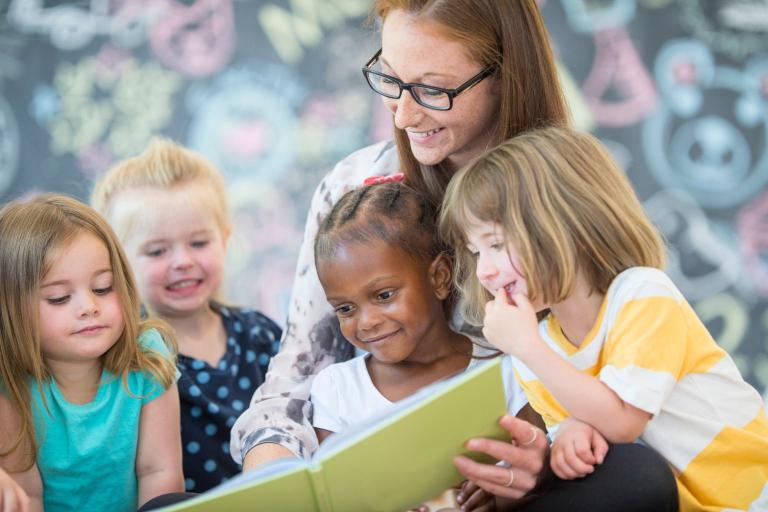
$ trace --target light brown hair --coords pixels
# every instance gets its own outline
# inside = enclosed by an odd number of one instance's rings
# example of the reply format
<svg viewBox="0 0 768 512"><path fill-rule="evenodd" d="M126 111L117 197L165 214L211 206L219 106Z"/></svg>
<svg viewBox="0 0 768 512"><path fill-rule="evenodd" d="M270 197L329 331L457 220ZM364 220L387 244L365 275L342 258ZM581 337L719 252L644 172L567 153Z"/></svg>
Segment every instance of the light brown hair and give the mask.
<svg viewBox="0 0 768 512"><path fill-rule="evenodd" d="M567 298L575 284L577 271L581 271L594 290L604 294L613 280L621 271L634 266L664 267L665 246L657 230L649 220L628 179L602 144L593 136L564 128L553 127L529 132L504 142L459 171L448 186L439 221L441 235L455 250L455 279L462 296L462 313L472 324L481 325L485 304L491 297L475 276L476 261L468 249L463 227L473 219L499 224L504 239L517 251L532 299L541 296L545 304L556 304Z"/></svg>
<svg viewBox="0 0 768 512"><path fill-rule="evenodd" d="M532 128L567 124L569 116L560 84L547 32L535 0L375 0L372 13L384 21L391 10L402 10L416 17L436 22L446 37L464 44L470 57L482 66L493 64L496 68L495 76L500 82L500 110L498 120L499 131L496 141L504 140ZM408 183L424 193L435 205L439 205L452 173L441 164L430 166L423 166L414 158L406 131L395 128L395 136L401 168L405 175Z"/></svg>
<svg viewBox="0 0 768 512"><path fill-rule="evenodd" d="M91 208L74 199L61 195L45 194L28 201L11 202L0 211L0 295L3 299L0 303L0 384L11 405L19 413L20 429L11 445L0 447L0 456L11 453L21 446L29 448L31 460L27 460L30 468L36 457L36 449L28 383L31 377L40 386L53 377L42 353L40 342L39 287L49 269L58 250L64 250L81 233L91 233L103 242L109 254L113 277L113 288L121 305L125 326L118 340L101 358L104 368L121 379L127 390L127 374L132 371L148 371L167 389L175 383L175 364L156 352L139 350L138 336L150 327L158 329L172 353L176 351L175 340L163 321L140 321L140 304L134 279L125 255L114 232L103 218Z"/></svg>
<svg viewBox="0 0 768 512"><path fill-rule="evenodd" d="M144 187L164 188L168 189L198 183L205 187L205 195L196 199L209 202L220 228L225 236L231 229L231 221L225 184L220 172L204 157L168 139L156 137L141 154L118 163L104 174L95 184L90 199L91 205L108 220L123 241L131 234L137 223L136 218L127 218L123 211L115 207L120 193L127 190Z"/></svg>

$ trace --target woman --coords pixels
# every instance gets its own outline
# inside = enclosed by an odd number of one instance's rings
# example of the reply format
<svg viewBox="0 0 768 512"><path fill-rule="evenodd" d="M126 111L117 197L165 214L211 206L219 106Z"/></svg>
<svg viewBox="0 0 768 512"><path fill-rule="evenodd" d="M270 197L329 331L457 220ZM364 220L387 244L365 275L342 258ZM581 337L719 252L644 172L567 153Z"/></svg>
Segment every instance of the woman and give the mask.
<svg viewBox="0 0 768 512"><path fill-rule="evenodd" d="M535 0L375 0L374 12L382 21L382 47L364 67L366 79L392 113L395 130L395 143L381 143L362 149L343 160L322 180L313 198L300 255L287 323L279 354L273 359L265 382L254 395L250 408L239 418L232 429L231 448L234 459L243 462L244 471L280 456L308 456L318 447L310 421L311 409L308 399L312 376L329 364L352 356L352 346L342 338L334 313L327 304L315 270L312 248L319 221L346 190L361 186L366 177L403 172L408 183L426 193L438 205L453 173L485 150L525 130L548 124L567 124L568 117L548 39ZM507 467L459 461L458 466L467 478L499 496L516 499L532 491L545 473L548 446L543 431L521 419L507 417L501 422L510 432L511 444L478 439L475 448L506 462ZM664 481L675 487L671 472ZM658 458L662 473L666 468Z"/></svg>

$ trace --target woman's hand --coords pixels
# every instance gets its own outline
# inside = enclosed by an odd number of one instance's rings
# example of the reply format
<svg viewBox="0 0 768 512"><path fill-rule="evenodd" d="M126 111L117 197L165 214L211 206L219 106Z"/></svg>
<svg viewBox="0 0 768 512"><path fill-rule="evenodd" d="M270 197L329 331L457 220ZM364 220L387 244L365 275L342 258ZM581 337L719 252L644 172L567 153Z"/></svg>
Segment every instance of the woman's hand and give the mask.
<svg viewBox="0 0 768 512"><path fill-rule="evenodd" d="M496 510L495 496L481 488L474 482L467 480L462 484L459 495L457 497L457 501L461 507L461 511L484 512L491 512Z"/></svg>
<svg viewBox="0 0 768 512"><path fill-rule="evenodd" d="M9 475L0 468L0 511L5 512L28 512L32 510L31 505L31 501L29 497L22 487Z"/></svg>
<svg viewBox="0 0 768 512"><path fill-rule="evenodd" d="M535 487L546 465L546 458L549 448L544 432L525 421L506 414L498 423L509 432L512 439L508 442L483 438L471 439L465 444L468 450L484 453L504 463L504 465L482 464L464 456L459 456L454 459L454 463L459 471L468 479L484 490L496 496L516 499L522 497ZM469 497L462 492L458 497L463 504Z"/></svg>
<svg viewBox="0 0 768 512"><path fill-rule="evenodd" d="M550 463L553 472L563 480L581 478L593 472L596 465L601 464L608 451L609 445L603 436L590 425L573 418L567 418L560 426L553 442Z"/></svg>

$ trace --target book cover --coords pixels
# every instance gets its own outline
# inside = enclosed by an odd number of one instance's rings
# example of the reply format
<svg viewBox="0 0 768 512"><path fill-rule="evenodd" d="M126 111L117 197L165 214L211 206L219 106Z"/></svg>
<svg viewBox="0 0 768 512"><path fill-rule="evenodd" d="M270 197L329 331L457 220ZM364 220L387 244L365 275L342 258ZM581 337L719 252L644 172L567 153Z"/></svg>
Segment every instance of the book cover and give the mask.
<svg viewBox="0 0 768 512"><path fill-rule="evenodd" d="M353 428L329 437L310 461L295 459L280 459L253 471L245 473L191 500L163 510L170 512L210 512L224 510L231 512L262 510L301 511L388 511L407 510L439 495L448 488L461 482L463 478L451 463L455 455L466 454L479 461L479 455L465 452L464 443L474 437L509 439L509 434L498 425L499 418L505 414L507 406L503 383L501 358L496 358L472 370L426 387L415 394L395 404L383 414Z"/></svg>

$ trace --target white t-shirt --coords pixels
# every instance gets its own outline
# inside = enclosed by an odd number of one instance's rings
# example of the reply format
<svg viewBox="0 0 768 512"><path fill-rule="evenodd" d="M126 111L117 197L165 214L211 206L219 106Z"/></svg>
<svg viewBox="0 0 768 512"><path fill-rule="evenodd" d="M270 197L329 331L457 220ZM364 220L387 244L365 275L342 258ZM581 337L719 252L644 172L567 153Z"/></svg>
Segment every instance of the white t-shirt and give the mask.
<svg viewBox="0 0 768 512"><path fill-rule="evenodd" d="M347 361L331 365L320 371L313 381L310 400L313 406L313 426L333 432L340 432L352 426L359 424L391 407L393 403L382 395L373 383L367 370L365 360L371 354L365 354ZM512 364L509 356L504 356L502 366L504 378L504 385L508 411L515 415L527 402L525 395L512 376ZM466 370L470 370L484 361L476 358L491 355L495 352L473 343L473 356Z"/></svg>

